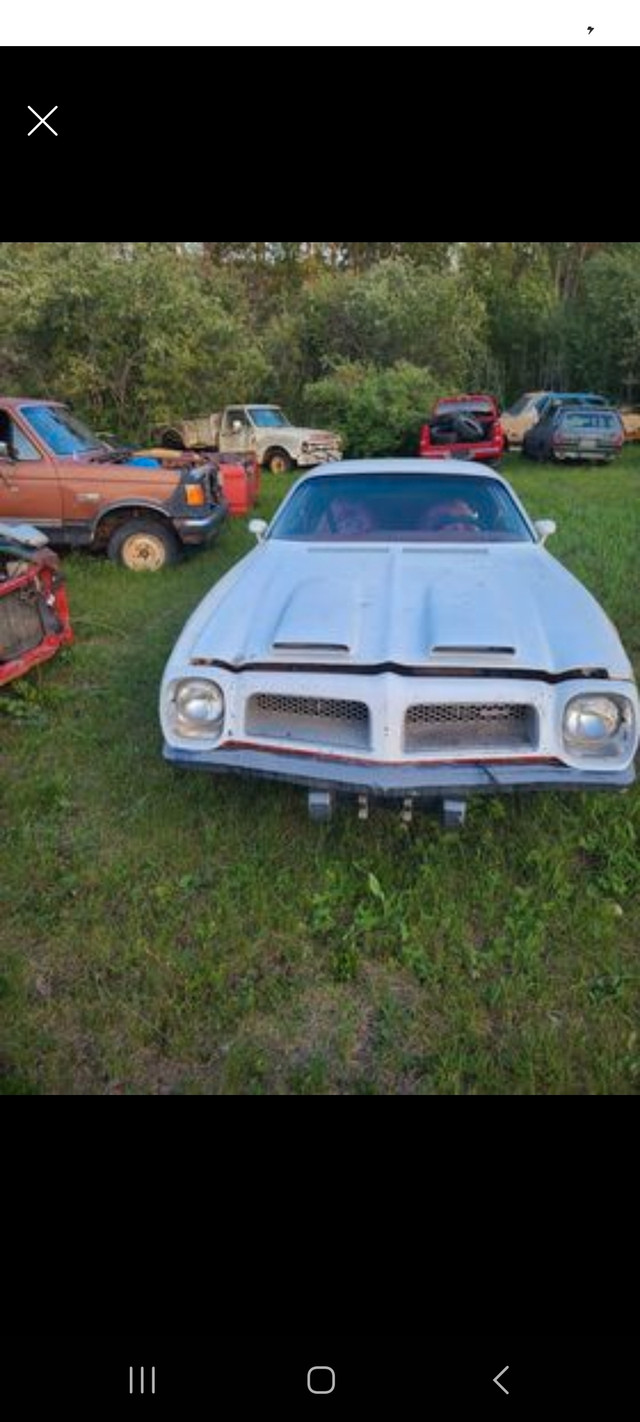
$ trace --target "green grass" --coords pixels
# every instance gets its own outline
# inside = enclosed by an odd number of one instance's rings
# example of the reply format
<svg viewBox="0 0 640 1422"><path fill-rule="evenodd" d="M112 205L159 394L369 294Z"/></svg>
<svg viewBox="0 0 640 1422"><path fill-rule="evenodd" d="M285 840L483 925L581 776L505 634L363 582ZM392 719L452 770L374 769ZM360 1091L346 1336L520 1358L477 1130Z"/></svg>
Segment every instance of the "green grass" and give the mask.
<svg viewBox="0 0 640 1422"><path fill-rule="evenodd" d="M633 1093L640 1087L639 987L640 895L640 796L536 796L472 801L466 829L449 835L427 811L407 830L395 810L376 806L364 825L346 800L328 827L308 823L304 792L274 784L184 774L163 763L157 715L157 688L166 658L186 616L212 582L252 544L244 523L233 522L216 546L159 576L135 576L84 554L65 559L77 642L56 660L0 695L0 1089L13 1093L403 1093ZM640 605L637 569L640 544L640 448L607 470L539 468L512 456L505 469L534 517L556 517L560 529L550 546L607 607L640 671ZM260 512L269 513L288 481L268 477Z"/></svg>

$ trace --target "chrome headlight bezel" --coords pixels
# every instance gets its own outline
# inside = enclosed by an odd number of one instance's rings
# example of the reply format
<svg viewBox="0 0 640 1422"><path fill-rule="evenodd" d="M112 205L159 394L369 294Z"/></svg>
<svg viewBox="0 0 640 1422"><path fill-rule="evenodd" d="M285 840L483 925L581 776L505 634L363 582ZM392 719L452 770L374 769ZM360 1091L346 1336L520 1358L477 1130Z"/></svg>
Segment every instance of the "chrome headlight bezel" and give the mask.
<svg viewBox="0 0 640 1422"><path fill-rule="evenodd" d="M176 681L171 688L169 707L170 718L173 730L177 735L209 741L218 739L223 729L225 712L225 698L223 690L215 681L200 677L188 677Z"/></svg>
<svg viewBox="0 0 640 1422"><path fill-rule="evenodd" d="M635 713L633 703L623 695L598 692L581 694L570 698L564 709L562 728L564 744L568 752L573 756L595 759L623 758L628 755L635 741Z"/></svg>

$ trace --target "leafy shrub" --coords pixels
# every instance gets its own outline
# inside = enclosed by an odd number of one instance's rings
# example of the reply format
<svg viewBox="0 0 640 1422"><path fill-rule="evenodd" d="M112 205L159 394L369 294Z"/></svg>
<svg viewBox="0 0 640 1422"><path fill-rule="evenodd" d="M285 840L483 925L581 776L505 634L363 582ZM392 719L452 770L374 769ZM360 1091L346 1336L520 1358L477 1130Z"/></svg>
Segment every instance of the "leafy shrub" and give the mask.
<svg viewBox="0 0 640 1422"><path fill-rule="evenodd" d="M435 401L442 392L430 370L401 361L386 369L378 369L371 365L353 362L337 366L330 375L307 386L305 390L305 406L311 419L340 433L345 441L345 454L352 456L418 454L419 427L431 410Z"/></svg>

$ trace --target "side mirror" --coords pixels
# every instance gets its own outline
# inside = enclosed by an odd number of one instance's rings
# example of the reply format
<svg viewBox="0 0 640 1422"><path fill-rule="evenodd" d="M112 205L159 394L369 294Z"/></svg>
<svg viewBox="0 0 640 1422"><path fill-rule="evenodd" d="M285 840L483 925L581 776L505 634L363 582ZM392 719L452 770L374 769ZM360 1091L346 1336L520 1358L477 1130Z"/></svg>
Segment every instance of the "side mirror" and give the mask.
<svg viewBox="0 0 640 1422"><path fill-rule="evenodd" d="M249 530L255 537L258 542L260 542L264 540L268 526L267 522L264 519L254 518L249 521L248 526Z"/></svg>
<svg viewBox="0 0 640 1422"><path fill-rule="evenodd" d="M555 520L545 519L536 521L534 526L538 534L540 543L544 544L548 538L556 533L557 527Z"/></svg>
<svg viewBox="0 0 640 1422"><path fill-rule="evenodd" d="M0 459L9 460L12 458L9 447L8 443L0 440Z"/></svg>

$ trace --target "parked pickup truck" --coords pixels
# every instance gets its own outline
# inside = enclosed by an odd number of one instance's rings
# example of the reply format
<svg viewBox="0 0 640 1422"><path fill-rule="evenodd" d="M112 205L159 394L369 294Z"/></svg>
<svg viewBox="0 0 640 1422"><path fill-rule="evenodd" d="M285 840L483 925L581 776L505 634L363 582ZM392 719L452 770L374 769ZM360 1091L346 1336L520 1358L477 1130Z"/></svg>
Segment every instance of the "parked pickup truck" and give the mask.
<svg viewBox="0 0 640 1422"><path fill-rule="evenodd" d="M184 546L202 544L218 532L228 511L216 465L194 454L156 451L157 457L136 457L131 450L119 450L98 437L61 403L23 398L0 398L0 520L11 523L25 520L44 530L53 544L105 549L110 558L133 570L155 571L178 558Z"/></svg>
<svg viewBox="0 0 640 1422"><path fill-rule="evenodd" d="M158 427L152 432L152 438L167 448L199 449L214 452L254 455L260 465L274 473L284 473L297 466L306 467L342 459L342 444L339 436L334 433L293 426L277 405L248 404L229 406L222 411L200 418Z"/></svg>
<svg viewBox="0 0 640 1422"><path fill-rule="evenodd" d="M435 405L432 416L421 428L419 456L430 458L464 458L495 466L504 452L505 439L501 424L499 407L494 397L486 394L469 394L440 399Z"/></svg>

